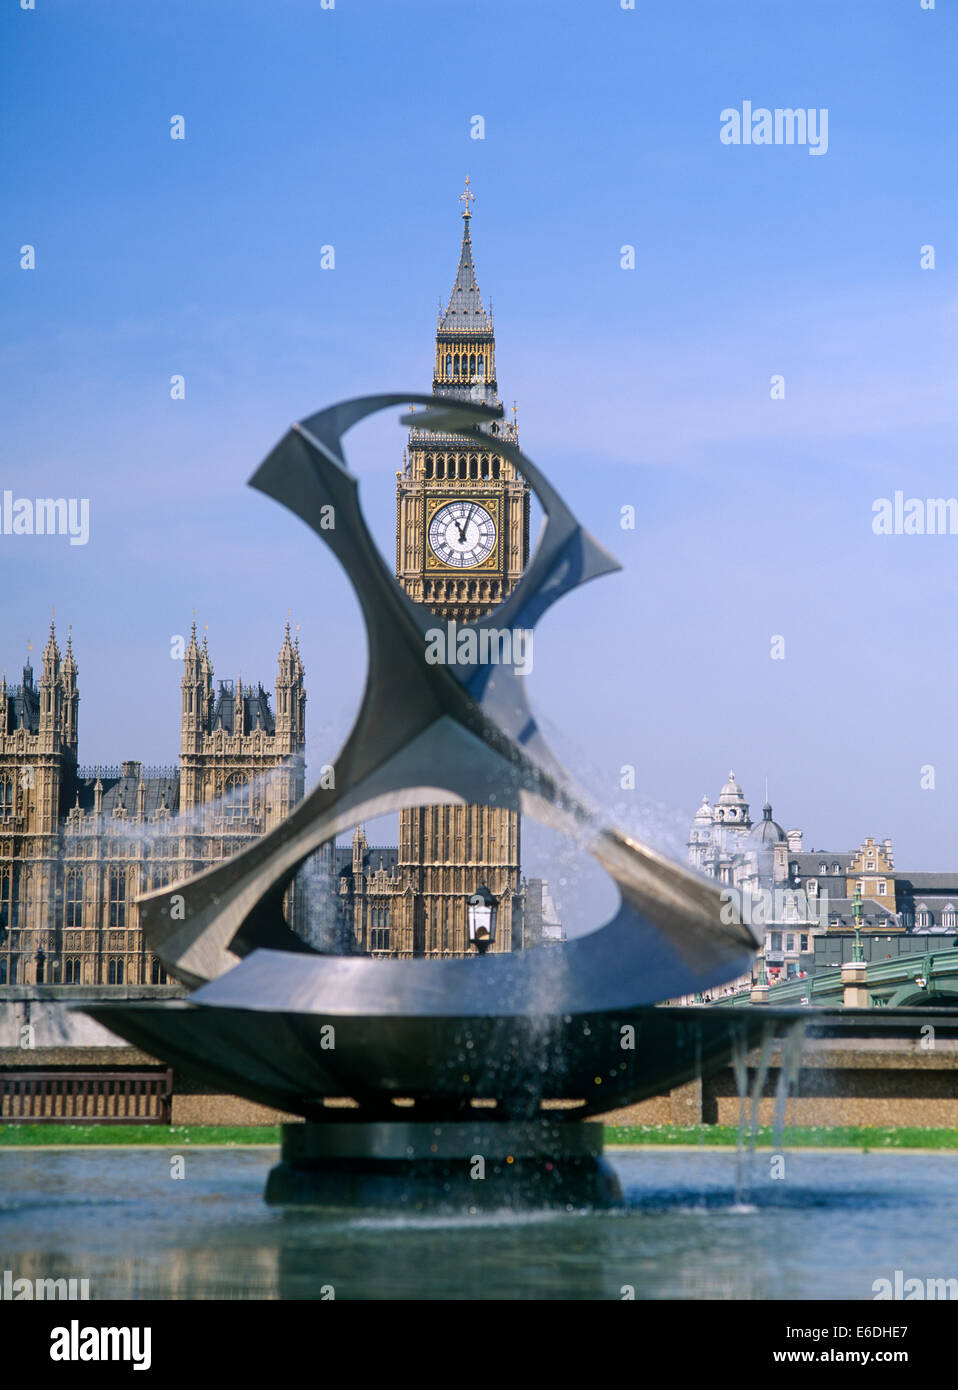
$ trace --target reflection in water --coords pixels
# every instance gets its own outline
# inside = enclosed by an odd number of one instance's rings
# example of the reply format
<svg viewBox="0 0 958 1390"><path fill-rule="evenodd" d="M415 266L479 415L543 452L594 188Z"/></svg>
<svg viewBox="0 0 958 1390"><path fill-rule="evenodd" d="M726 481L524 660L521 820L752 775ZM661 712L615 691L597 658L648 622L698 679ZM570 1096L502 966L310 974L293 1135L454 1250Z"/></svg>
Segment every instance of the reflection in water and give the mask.
<svg viewBox="0 0 958 1390"><path fill-rule="evenodd" d="M873 1281L900 1269L949 1278L958 1274L952 1236L958 1211L958 1155L815 1153L756 1154L746 1200L736 1200L736 1154L704 1150L610 1152L626 1193L626 1208L617 1212L440 1217L411 1212L312 1212L266 1208L260 1195L276 1150L186 1149L186 1179L170 1179L169 1150L0 1151L0 1250L15 1278L90 1278L92 1298L347 1299L550 1299L744 1299L871 1298Z"/></svg>

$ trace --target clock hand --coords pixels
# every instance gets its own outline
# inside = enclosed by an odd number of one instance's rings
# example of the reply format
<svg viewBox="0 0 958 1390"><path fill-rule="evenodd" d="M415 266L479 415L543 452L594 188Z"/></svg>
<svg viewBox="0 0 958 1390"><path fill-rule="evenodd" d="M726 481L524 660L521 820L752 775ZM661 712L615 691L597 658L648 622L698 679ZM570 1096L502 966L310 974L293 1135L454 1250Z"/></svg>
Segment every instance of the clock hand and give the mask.
<svg viewBox="0 0 958 1390"><path fill-rule="evenodd" d="M469 511L461 524L457 521L455 523L459 532L459 537L460 541L463 545L467 544L466 531L475 508L473 503Z"/></svg>

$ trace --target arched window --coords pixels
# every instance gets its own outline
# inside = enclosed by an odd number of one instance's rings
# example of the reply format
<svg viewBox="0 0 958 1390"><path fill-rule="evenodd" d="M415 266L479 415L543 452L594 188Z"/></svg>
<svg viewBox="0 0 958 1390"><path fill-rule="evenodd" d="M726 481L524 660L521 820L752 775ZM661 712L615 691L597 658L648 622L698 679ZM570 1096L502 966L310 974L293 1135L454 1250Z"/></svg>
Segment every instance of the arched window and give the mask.
<svg viewBox="0 0 958 1390"><path fill-rule="evenodd" d="M13 813L13 780L5 774L0 777L0 819L9 818Z"/></svg>
<svg viewBox="0 0 958 1390"><path fill-rule="evenodd" d="M122 985L124 982L124 963L122 959L110 959L108 967L108 983L112 985Z"/></svg>
<svg viewBox="0 0 958 1390"><path fill-rule="evenodd" d="M126 873L124 869L116 867L110 870L109 883L109 927L126 927Z"/></svg>
<svg viewBox="0 0 958 1390"><path fill-rule="evenodd" d="M229 819L236 821L246 821L250 815L250 791L248 779L242 773L233 773L227 778L226 787L226 813Z"/></svg>
<svg viewBox="0 0 958 1390"><path fill-rule="evenodd" d="M372 922L370 937L370 950L388 950L390 944L389 921L389 912L387 908L380 907L372 910L371 918Z"/></svg>
<svg viewBox="0 0 958 1390"><path fill-rule="evenodd" d="M458 377L460 373L460 355L457 353L454 358L454 376Z"/></svg>
<svg viewBox="0 0 958 1390"><path fill-rule="evenodd" d="M482 354L479 354L477 360L477 373L480 380L484 378L484 359Z"/></svg>
<svg viewBox="0 0 958 1390"><path fill-rule="evenodd" d="M82 927L82 875L78 869L68 872L66 890L65 913L65 926L69 928L77 928Z"/></svg>
<svg viewBox="0 0 958 1390"><path fill-rule="evenodd" d="M916 912L916 926L923 928L929 928L932 924L932 915L928 909L922 908Z"/></svg>
<svg viewBox="0 0 958 1390"><path fill-rule="evenodd" d="M484 455L480 461L480 476L486 480L489 476L489 457Z"/></svg>
<svg viewBox="0 0 958 1390"><path fill-rule="evenodd" d="M425 477L430 480L433 476L434 462L433 456L426 456L425 465Z"/></svg>
<svg viewBox="0 0 958 1390"><path fill-rule="evenodd" d="M470 376L475 376L476 372L476 354L470 354L469 364Z"/></svg>
<svg viewBox="0 0 958 1390"><path fill-rule="evenodd" d="M445 361L445 374L447 378L451 378L453 369L453 359L451 354L447 354Z"/></svg>
<svg viewBox="0 0 958 1390"><path fill-rule="evenodd" d="M942 915L942 924L944 927L951 928L958 926L958 914L953 906L949 905L944 911Z"/></svg>
<svg viewBox="0 0 958 1390"><path fill-rule="evenodd" d="M825 863L820 863L819 868L819 873L823 875L828 873L827 864Z"/></svg>
<svg viewBox="0 0 958 1390"><path fill-rule="evenodd" d="M492 475L493 479L499 479L500 475L500 460L495 458L492 462Z"/></svg>
<svg viewBox="0 0 958 1390"><path fill-rule="evenodd" d="M166 984L167 980L163 969L158 959L154 958L152 962L151 977L151 983L156 984Z"/></svg>
<svg viewBox="0 0 958 1390"><path fill-rule="evenodd" d="M79 958L67 958L64 962L64 983L69 984L79 984L81 981L80 968L80 962Z"/></svg>
<svg viewBox="0 0 958 1390"><path fill-rule="evenodd" d="M469 461L469 475L470 479L478 479L478 457L472 456Z"/></svg>
<svg viewBox="0 0 958 1390"><path fill-rule="evenodd" d="M441 457L437 459L436 466L436 475L437 479L441 479L445 478L445 470L446 466L444 458Z"/></svg>

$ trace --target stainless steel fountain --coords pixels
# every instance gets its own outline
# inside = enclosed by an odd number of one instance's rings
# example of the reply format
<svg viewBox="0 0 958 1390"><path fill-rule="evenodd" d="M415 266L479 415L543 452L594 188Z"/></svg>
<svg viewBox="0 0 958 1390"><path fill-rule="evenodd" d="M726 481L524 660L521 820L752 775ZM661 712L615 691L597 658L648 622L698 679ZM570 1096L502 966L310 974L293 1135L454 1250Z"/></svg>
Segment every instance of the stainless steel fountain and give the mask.
<svg viewBox="0 0 958 1390"><path fill-rule="evenodd" d="M616 1200L617 1184L601 1157L601 1127L587 1118L656 1093L726 1062L734 1037L749 1044L758 1037L769 1011L661 1008L660 1001L719 985L747 970L757 943L746 924L722 921L720 890L608 825L551 755L528 704L523 678L511 665L427 663L427 631L437 619L403 592L370 537L341 443L349 428L376 411L416 403L416 428L474 437L499 411L432 396L388 395L342 402L293 426L255 473L250 484L291 509L336 553L357 592L367 629L369 661L365 694L355 726L335 762L335 787L318 786L280 826L223 864L139 900L145 938L168 972L195 989L187 1000L96 1005L85 1010L120 1035L225 1090L300 1116L306 1123L285 1126L282 1162L267 1184L268 1200L450 1202L475 1207L515 1202L604 1204ZM546 948L461 959L384 960L320 954L292 931L283 916L283 896L300 867L322 845L358 822L406 807L441 802L496 805L530 816L584 844L617 884L621 903L612 920L586 937ZM496 450L513 461L537 494L547 518L541 538L517 588L474 629L530 629L564 593L619 566L578 523L536 466L512 443L497 437ZM352 1108L328 1105L331 1098L351 1098Z"/></svg>

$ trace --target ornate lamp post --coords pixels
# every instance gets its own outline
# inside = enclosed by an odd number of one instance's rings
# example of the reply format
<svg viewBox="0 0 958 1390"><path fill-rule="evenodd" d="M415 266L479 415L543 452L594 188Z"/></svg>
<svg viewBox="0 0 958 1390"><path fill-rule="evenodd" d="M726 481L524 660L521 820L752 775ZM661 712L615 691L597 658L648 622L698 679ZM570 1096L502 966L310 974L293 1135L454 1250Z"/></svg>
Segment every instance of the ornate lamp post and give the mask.
<svg viewBox="0 0 958 1390"><path fill-rule="evenodd" d="M497 917L497 901L484 885L480 885L468 901L468 922L470 942L480 955L486 953L494 943Z"/></svg>
<svg viewBox="0 0 958 1390"><path fill-rule="evenodd" d="M852 904L855 922L855 944L853 954L853 960L857 963L863 962L864 958L861 937L861 921L863 909L860 890L857 884Z"/></svg>

